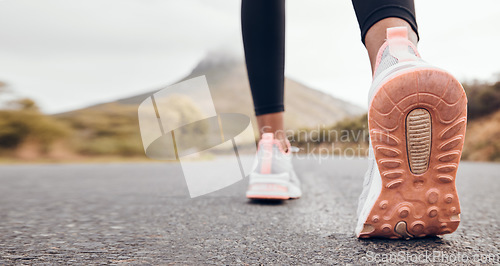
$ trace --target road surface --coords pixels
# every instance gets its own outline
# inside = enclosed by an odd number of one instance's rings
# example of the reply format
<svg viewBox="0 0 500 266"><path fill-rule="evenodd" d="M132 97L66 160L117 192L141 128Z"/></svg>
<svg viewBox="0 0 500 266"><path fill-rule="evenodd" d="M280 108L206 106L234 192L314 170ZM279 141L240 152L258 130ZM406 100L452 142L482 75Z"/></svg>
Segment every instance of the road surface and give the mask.
<svg viewBox="0 0 500 266"><path fill-rule="evenodd" d="M139 163L0 166L0 264L132 264L136 265L161 264L312 264L395 262L430 262L432 258L436 263L479 262L499 263L500 164L463 162L460 166L457 181L462 208L462 221L456 233L440 237L406 241L402 240L359 240L354 237L355 214L363 176L367 163L366 159L344 159L332 158L321 162L313 159L296 159L296 169L303 183L304 196L300 199L269 204L250 202L244 198L247 179L207 196L191 199L179 165L172 163Z"/></svg>

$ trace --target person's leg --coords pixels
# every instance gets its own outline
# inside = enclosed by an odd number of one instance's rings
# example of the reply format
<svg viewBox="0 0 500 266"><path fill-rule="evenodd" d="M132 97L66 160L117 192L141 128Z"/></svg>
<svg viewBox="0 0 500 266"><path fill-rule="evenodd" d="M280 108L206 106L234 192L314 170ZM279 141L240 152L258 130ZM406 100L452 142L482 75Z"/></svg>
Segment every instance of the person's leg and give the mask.
<svg viewBox="0 0 500 266"><path fill-rule="evenodd" d="M403 0L387 0L371 1L353 0L364 43L367 49L372 66L373 80L369 95L368 126L370 134L369 157L369 165L358 207L358 220L356 231L357 237L409 238L447 234L456 230L460 221L460 209L455 180L464 140L467 116L465 92L460 84L450 73L429 64L421 59L416 47L418 36L413 1Z"/></svg>
<svg viewBox="0 0 500 266"><path fill-rule="evenodd" d="M361 32L361 38L368 52L373 73L375 68L376 58L379 49L386 40L386 29L393 27L403 26L408 27L410 40L416 45L418 40L418 27L416 21L414 4L413 0L380 0L376 1L356 0L352 0L355 11Z"/></svg>
<svg viewBox="0 0 500 266"><path fill-rule="evenodd" d="M245 196L250 199L284 199L297 198L301 196L300 182L293 168L290 144L286 138L283 121L284 103L285 18L285 0L242 0L242 31L248 77L250 85L261 138L257 155L257 166L249 177L249 186Z"/></svg>
<svg viewBox="0 0 500 266"><path fill-rule="evenodd" d="M280 140L283 145L286 137L284 133L283 117L284 107L284 71L285 49L285 0L243 0L241 9L242 34L249 81L260 133L275 133L275 137Z"/></svg>

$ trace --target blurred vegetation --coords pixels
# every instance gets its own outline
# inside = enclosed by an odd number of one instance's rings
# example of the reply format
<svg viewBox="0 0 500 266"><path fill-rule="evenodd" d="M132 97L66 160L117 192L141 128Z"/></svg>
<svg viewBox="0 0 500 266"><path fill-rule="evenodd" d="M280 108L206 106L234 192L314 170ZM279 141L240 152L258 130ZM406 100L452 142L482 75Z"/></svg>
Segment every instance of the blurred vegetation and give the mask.
<svg viewBox="0 0 500 266"><path fill-rule="evenodd" d="M103 157L122 157L145 158L139 127L137 113L137 105L113 103L109 103L51 116L42 114L33 100L27 99L19 99L5 103L0 111L0 157L5 158L23 158L22 151L28 148L39 157L50 157L57 151L64 158L74 156L78 158ZM500 81L488 83L474 81L463 83L468 97L468 126L463 158L469 160L492 161L500 161ZM364 155L368 147L367 114L361 116L342 120L331 126L294 130L290 137L292 144L310 153L314 148L336 149L335 154L349 148L359 149L359 155ZM177 95L163 103L178 111L166 111L162 118L171 121L179 122L196 120L203 115L190 100ZM194 146L206 141L203 137L193 138L193 134L203 135L207 128L201 123L199 127L186 127L178 137L183 142ZM8 90L6 85L0 82L0 96Z"/></svg>
<svg viewBox="0 0 500 266"><path fill-rule="evenodd" d="M55 116L58 120L64 123L73 129L74 133L70 140L72 149L78 154L86 156L107 156L130 157L145 157L144 149L139 128L138 113L137 105L124 105L116 103L108 103L101 105L61 114ZM203 117L201 112L192 101L191 99L181 95L172 95L161 99L157 99L157 104L164 106L169 106L161 113L163 121L168 121L173 124L186 123L186 121L195 121ZM192 146L196 146L206 141L203 133L206 129L204 123L200 123L194 126L185 127L180 130L181 134L176 134L176 142L185 144L182 148L186 149ZM170 157L175 157L173 149L164 153L172 153ZM156 116L153 112L151 115Z"/></svg>
<svg viewBox="0 0 500 266"><path fill-rule="evenodd" d="M37 152L43 154L47 154L50 150L53 143L64 139L72 134L72 129L53 118L40 113L34 101L30 99L20 99L7 104L8 109L0 110L0 152L3 154L8 154L17 149L23 144L29 142L33 145L37 146Z"/></svg>
<svg viewBox="0 0 500 266"><path fill-rule="evenodd" d="M90 156L98 156L102 155L115 156L123 156L127 157L134 156L142 156L144 151L138 126L137 107L112 103L92 108L88 108L61 114L54 116L60 121L74 130L74 133L69 140L72 150L78 154Z"/></svg>
<svg viewBox="0 0 500 266"><path fill-rule="evenodd" d="M302 147L306 144L311 142L316 144L341 142L348 143L358 143L368 142L369 137L367 130L367 114L366 114L352 118L347 118L338 122L332 126L324 126L313 129L303 129L295 131L292 137L289 136L290 140L298 146Z"/></svg>
<svg viewBox="0 0 500 266"><path fill-rule="evenodd" d="M347 118L338 122L332 126L325 126L312 129L303 129L295 131L293 135L288 137L293 145L299 147L303 152L310 153L310 152L317 153L328 151L329 153L340 154L344 152L348 149L352 150L358 156L365 156L368 146L369 136L367 114L366 114L352 118Z"/></svg>
<svg viewBox="0 0 500 266"><path fill-rule="evenodd" d="M468 99L468 119L472 120L486 115L491 114L500 109L500 80L493 84L481 82L476 81L468 83L463 84L464 88L466 91Z"/></svg>
<svg viewBox="0 0 500 266"><path fill-rule="evenodd" d="M468 122L464 148L462 156L463 159L478 161L493 161L500 162L500 79L494 83L480 82L476 81L463 84L467 94L468 100Z"/></svg>
<svg viewBox="0 0 500 266"><path fill-rule="evenodd" d="M492 83L474 81L472 82L465 82L463 85L468 98L468 116L467 135L462 156L463 159L479 161L500 161L500 80ZM330 127L322 127L318 129L306 129L300 130L291 137L295 145L303 149L312 150L312 147L334 147L325 144L338 144L334 146L341 151L356 146L361 149L367 149L369 138L367 127L367 114L358 117L345 119Z"/></svg>

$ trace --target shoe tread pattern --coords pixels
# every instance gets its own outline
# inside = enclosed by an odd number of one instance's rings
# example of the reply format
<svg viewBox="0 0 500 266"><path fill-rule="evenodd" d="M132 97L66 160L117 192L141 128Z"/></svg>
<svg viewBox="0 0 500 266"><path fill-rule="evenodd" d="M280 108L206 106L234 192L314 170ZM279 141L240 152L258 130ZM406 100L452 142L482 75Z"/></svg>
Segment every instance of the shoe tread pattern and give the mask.
<svg viewBox="0 0 500 266"><path fill-rule="evenodd" d="M447 72L435 69L420 69L400 74L385 82L373 97L369 111L369 125L371 141L382 181L382 190L369 215L360 234L361 238L375 237L392 238L400 238L421 237L451 233L457 229L459 222L460 207L455 184L455 178L464 141L467 115L466 105L467 101L465 93L460 83ZM401 221L406 224L406 233L397 232ZM409 113L416 109L420 110L413 117L413 123L409 124Z"/></svg>

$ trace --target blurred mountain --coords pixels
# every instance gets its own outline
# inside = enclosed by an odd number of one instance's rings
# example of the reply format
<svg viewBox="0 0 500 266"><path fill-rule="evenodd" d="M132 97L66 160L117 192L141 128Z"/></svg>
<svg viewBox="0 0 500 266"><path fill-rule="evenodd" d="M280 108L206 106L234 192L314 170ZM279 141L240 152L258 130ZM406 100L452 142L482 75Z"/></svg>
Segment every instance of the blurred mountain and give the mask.
<svg viewBox="0 0 500 266"><path fill-rule="evenodd" d="M190 74L180 80L180 81L200 76L205 75L209 86L217 113L225 113L230 112L241 113L253 117L254 113L248 79L245 65L243 61L234 56L221 52L214 52L209 54L197 64ZM345 118L357 116L366 112L362 108L347 102L338 99L320 91L310 88L305 85L286 77L285 84L285 123L288 129L296 129L306 127L314 127L318 125L330 125ZM123 105L138 105L145 99L157 91L151 91L146 93L118 100L115 103ZM211 99L207 99L208 104Z"/></svg>
<svg viewBox="0 0 500 266"><path fill-rule="evenodd" d="M54 115L53 117L66 125L74 131L66 146L80 155L89 156L136 156L145 157L138 125L138 106L147 98L159 90L155 90L138 95L106 103L99 104L85 108ZM179 81L205 75L210 89L212 99L208 98L201 102L196 102L197 106L210 105L213 100L217 113L241 113L251 116L256 126L250 90L244 62L237 57L224 53L210 53L198 63L191 73ZM285 84L286 89L285 102L286 108L285 121L287 129L313 128L319 125L330 126L338 121L357 117L364 113L363 109L354 105L308 87L290 79L286 79ZM183 106L187 110L178 110L183 111L189 110L188 106Z"/></svg>

